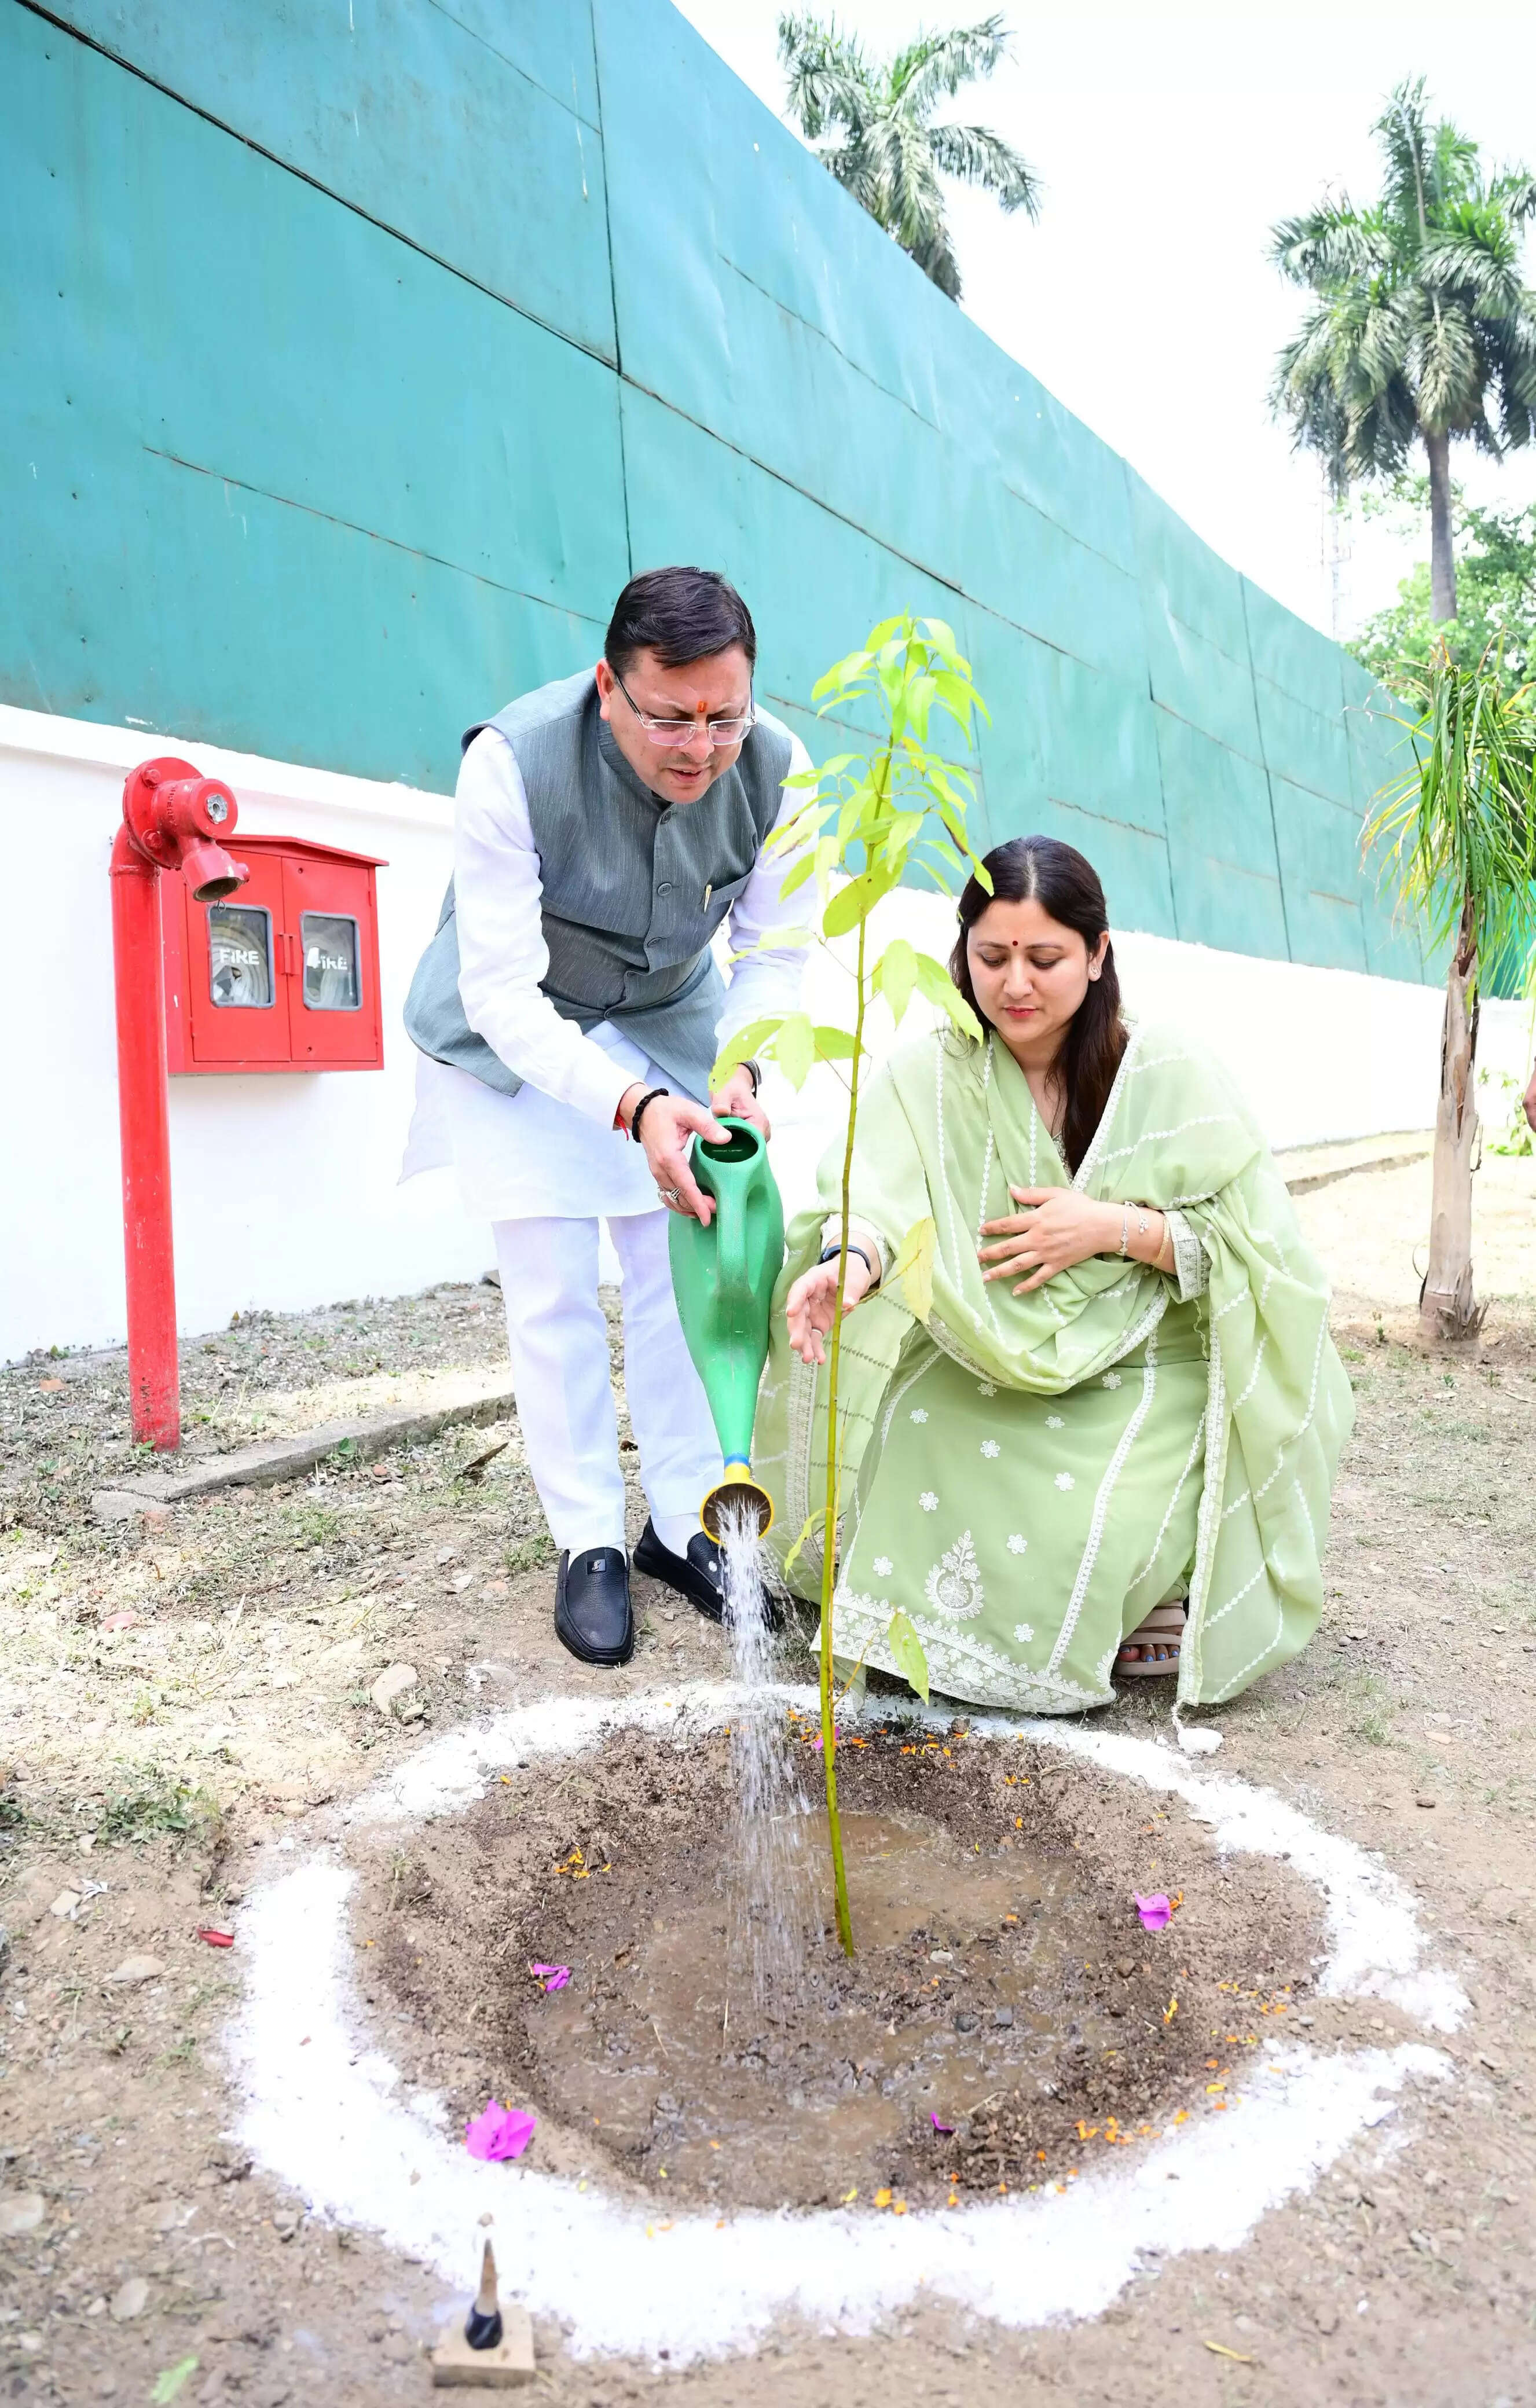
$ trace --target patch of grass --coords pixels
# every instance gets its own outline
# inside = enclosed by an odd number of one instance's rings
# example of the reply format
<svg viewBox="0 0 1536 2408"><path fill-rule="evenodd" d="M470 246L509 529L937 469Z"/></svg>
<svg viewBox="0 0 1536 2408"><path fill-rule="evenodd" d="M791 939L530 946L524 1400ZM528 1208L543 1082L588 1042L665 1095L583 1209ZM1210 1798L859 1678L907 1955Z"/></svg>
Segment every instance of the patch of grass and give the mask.
<svg viewBox="0 0 1536 2408"><path fill-rule="evenodd" d="M316 1546L330 1543L342 1536L341 1517L333 1508L308 1501L284 1517L294 1543L297 1545Z"/></svg>
<svg viewBox="0 0 1536 2408"><path fill-rule="evenodd" d="M141 1772L136 1770L125 1784L108 1791L96 1828L101 1841L142 1842L163 1832L180 1838L210 1835L221 1817L218 1804L206 1791L180 1781L153 1766Z"/></svg>
<svg viewBox="0 0 1536 2408"><path fill-rule="evenodd" d="M553 1539L547 1531L510 1542L504 1549L504 1562L508 1570L514 1574L540 1568L555 1560L557 1553Z"/></svg>
<svg viewBox="0 0 1536 2408"><path fill-rule="evenodd" d="M1358 1718L1351 1727L1354 1735L1370 1744L1386 1746L1393 1745L1392 1734L1385 1717L1379 1713L1372 1711Z"/></svg>

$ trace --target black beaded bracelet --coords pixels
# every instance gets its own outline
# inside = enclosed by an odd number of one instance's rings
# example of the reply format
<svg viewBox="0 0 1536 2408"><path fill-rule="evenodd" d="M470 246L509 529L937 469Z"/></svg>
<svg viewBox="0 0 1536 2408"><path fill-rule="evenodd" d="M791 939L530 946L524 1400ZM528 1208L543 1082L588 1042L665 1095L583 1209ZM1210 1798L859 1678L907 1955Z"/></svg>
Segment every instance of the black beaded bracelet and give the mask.
<svg viewBox="0 0 1536 2408"><path fill-rule="evenodd" d="M757 1096L761 1084L761 1067L755 1059L747 1058L739 1066L747 1071L753 1082L754 1098Z"/></svg>
<svg viewBox="0 0 1536 2408"><path fill-rule="evenodd" d="M876 1275L874 1268L866 1250L859 1244L851 1242L846 1249L850 1255L856 1255L863 1262L871 1281L875 1280ZM818 1259L822 1265L838 1259L842 1250L839 1245L834 1244L824 1249Z"/></svg>
<svg viewBox="0 0 1536 2408"><path fill-rule="evenodd" d="M641 1118L649 1104L659 1096L669 1095L670 1091L664 1087L655 1087L646 1092L636 1105L629 1126L629 1134L636 1142L640 1142L639 1131Z"/></svg>

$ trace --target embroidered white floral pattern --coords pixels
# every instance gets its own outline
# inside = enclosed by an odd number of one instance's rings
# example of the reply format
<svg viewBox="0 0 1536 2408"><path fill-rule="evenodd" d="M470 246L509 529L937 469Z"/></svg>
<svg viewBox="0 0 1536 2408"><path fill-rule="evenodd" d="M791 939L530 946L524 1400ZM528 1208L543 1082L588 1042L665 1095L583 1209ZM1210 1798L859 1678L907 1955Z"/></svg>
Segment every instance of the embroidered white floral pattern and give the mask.
<svg viewBox="0 0 1536 2408"><path fill-rule="evenodd" d="M926 1409L919 1407L912 1409L910 1415L912 1422L919 1425L924 1424L928 1420L928 1416Z"/></svg>
<svg viewBox="0 0 1536 2408"><path fill-rule="evenodd" d="M1013 1627L1013 1639L1019 1643L1026 1644L1033 1641L1034 1633L1032 1626L1025 1622L1020 1622Z"/></svg>
<svg viewBox="0 0 1536 2408"><path fill-rule="evenodd" d="M1106 1390L1117 1390L1123 1383L1123 1377L1118 1371L1111 1370L1103 1375L1101 1384Z"/></svg>
<svg viewBox="0 0 1536 2408"><path fill-rule="evenodd" d="M1074 1488L1075 1483L1073 1476L1065 1470L1055 1474L1055 1484L1057 1489L1064 1492Z"/></svg>
<svg viewBox="0 0 1536 2408"><path fill-rule="evenodd" d="M994 1440L986 1440L982 1442L981 1453L984 1457L993 1458L998 1457L1000 1453L999 1443Z"/></svg>
<svg viewBox="0 0 1536 2408"><path fill-rule="evenodd" d="M997 1394L997 1387L995 1383L983 1380L978 1383L978 1391L983 1397L991 1398Z"/></svg>
<svg viewBox="0 0 1536 2408"><path fill-rule="evenodd" d="M926 1584L926 1595L934 1610L955 1620L970 1619L982 1612L984 1601L983 1585L970 1532L966 1530L929 1572Z"/></svg>
<svg viewBox="0 0 1536 2408"><path fill-rule="evenodd" d="M1051 1414L1046 1417L1046 1427L1054 1429L1059 1429L1065 1426L1064 1417L1056 1414Z"/></svg>
<svg viewBox="0 0 1536 2408"><path fill-rule="evenodd" d="M890 1576L894 1570L893 1560L884 1555L874 1558L871 1567L876 1575L883 1578Z"/></svg>
<svg viewBox="0 0 1536 2408"><path fill-rule="evenodd" d="M1009 1552L1016 1555L1022 1555L1026 1552L1027 1541L1024 1535L1016 1532L1009 1536L1007 1542Z"/></svg>
<svg viewBox="0 0 1536 2408"><path fill-rule="evenodd" d="M921 1492L918 1501L922 1510L929 1513L936 1510L939 1500L936 1493L931 1491Z"/></svg>

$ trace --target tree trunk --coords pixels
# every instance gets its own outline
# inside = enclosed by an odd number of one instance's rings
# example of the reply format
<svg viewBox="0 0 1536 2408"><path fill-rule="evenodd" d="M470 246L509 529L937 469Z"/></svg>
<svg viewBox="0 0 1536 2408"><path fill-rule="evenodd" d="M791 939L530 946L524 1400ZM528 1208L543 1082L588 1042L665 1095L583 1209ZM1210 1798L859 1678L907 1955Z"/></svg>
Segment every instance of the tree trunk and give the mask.
<svg viewBox="0 0 1536 2408"><path fill-rule="evenodd" d="M1429 466L1431 526L1431 619L1437 623L1454 620L1457 615L1456 572L1452 537L1452 505L1448 435L1443 432L1424 436Z"/></svg>
<svg viewBox="0 0 1536 2408"><path fill-rule="evenodd" d="M1469 1010L1469 986L1476 966L1471 939L1471 913L1470 896L1463 911L1457 948L1448 971L1442 1049L1441 1087L1434 1143L1429 1260L1420 1299L1420 1315L1427 1336L1462 1340L1477 1334L1486 1310L1473 1304L1471 1253L1472 1171L1478 1127L1475 1099L1475 1057L1478 1009L1474 1000Z"/></svg>

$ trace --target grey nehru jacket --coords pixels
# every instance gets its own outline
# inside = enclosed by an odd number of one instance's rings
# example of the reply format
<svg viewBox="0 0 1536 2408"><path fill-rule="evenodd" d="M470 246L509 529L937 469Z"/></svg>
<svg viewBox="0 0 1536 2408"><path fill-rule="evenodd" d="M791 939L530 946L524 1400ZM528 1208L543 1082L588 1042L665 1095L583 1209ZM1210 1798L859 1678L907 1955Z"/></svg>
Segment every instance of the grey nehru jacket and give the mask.
<svg viewBox="0 0 1536 2408"><path fill-rule="evenodd" d="M780 723L760 713L735 763L694 803L668 806L632 772L601 718L594 673L586 672L539 688L465 733L465 748L488 724L506 738L519 765L540 867L543 934L550 956L542 990L558 1013L587 1031L607 1020L640 1046L680 1089L705 1101L725 989L709 944L750 876L781 809L792 738ZM460 997L454 888L450 882L438 928L414 974L404 1011L406 1029L418 1049L510 1096L524 1083L469 1025Z"/></svg>

